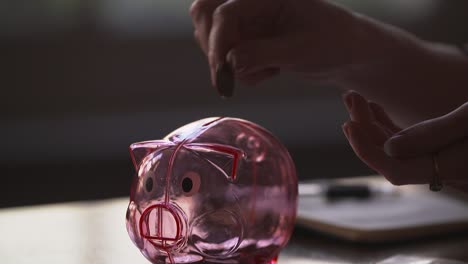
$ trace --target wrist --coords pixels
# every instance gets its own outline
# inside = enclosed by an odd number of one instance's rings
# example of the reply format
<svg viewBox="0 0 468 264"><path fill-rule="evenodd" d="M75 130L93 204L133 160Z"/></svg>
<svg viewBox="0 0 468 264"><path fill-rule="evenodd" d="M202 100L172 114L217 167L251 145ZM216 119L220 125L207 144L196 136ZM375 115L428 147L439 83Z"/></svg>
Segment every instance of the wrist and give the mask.
<svg viewBox="0 0 468 264"><path fill-rule="evenodd" d="M403 30L393 26L359 14L354 14L355 22L352 28L352 36L349 49L350 56L349 63L345 65L337 78L340 84L350 87L363 87L367 86L367 82L373 82L373 79L377 78L381 81L388 77L393 78L405 73L415 65L425 53L425 45L424 41Z"/></svg>

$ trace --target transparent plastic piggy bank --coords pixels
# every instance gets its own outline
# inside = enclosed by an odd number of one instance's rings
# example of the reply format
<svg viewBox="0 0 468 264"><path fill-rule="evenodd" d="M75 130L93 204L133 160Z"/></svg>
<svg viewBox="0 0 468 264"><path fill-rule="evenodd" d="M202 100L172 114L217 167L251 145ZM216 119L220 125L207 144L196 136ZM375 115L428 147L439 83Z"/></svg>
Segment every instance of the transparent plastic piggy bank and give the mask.
<svg viewBox="0 0 468 264"><path fill-rule="evenodd" d="M161 140L148 141L131 144L130 151L137 172L131 188L130 201L126 215L126 225L130 238L148 260L154 263L275 263L280 250L287 244L294 226L297 206L297 179L293 162L287 150L273 135L263 128L255 124L244 120L232 118L207 118L186 125L176 130Z"/></svg>

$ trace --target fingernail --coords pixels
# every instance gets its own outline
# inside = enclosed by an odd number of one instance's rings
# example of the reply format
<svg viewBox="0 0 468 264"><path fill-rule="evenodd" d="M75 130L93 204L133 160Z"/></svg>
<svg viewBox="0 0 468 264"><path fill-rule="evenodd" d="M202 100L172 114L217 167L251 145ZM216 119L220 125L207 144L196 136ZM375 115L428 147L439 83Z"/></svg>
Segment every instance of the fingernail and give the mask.
<svg viewBox="0 0 468 264"><path fill-rule="evenodd" d="M348 111L351 111L352 107L352 94L351 96L352 92L350 91L347 92L342 95L342 98Z"/></svg>
<svg viewBox="0 0 468 264"><path fill-rule="evenodd" d="M342 126L342 128L343 132L347 139L349 139L349 127L348 123L344 123Z"/></svg>
<svg viewBox="0 0 468 264"><path fill-rule="evenodd" d="M408 130L407 129L403 129L405 130L402 130L395 134L394 135L392 138L397 137L408 134Z"/></svg>
<svg viewBox="0 0 468 264"><path fill-rule="evenodd" d="M242 67L240 68L236 68L235 70L235 74L240 76L247 75L252 72L249 72L249 68L247 67Z"/></svg>
<svg viewBox="0 0 468 264"><path fill-rule="evenodd" d="M216 68L216 87L221 97L225 98L232 97L234 88L235 82L231 66L230 64L226 62L227 63L218 64Z"/></svg>
<svg viewBox="0 0 468 264"><path fill-rule="evenodd" d="M395 145L394 145L396 140L397 140L402 136L398 135L395 135L387 140L384 144L384 151L388 156L395 157L397 154L395 149Z"/></svg>
<svg viewBox="0 0 468 264"><path fill-rule="evenodd" d="M239 64L239 56L235 50L230 50L226 56L226 62L229 63L233 72L238 72Z"/></svg>
<svg viewBox="0 0 468 264"><path fill-rule="evenodd" d="M216 70L210 67L210 77L211 85L216 88Z"/></svg>
<svg viewBox="0 0 468 264"><path fill-rule="evenodd" d="M246 68L246 59L249 57L246 57L245 53L238 49L233 49L229 51L226 57L227 61L230 63L232 68L234 72L239 72Z"/></svg>

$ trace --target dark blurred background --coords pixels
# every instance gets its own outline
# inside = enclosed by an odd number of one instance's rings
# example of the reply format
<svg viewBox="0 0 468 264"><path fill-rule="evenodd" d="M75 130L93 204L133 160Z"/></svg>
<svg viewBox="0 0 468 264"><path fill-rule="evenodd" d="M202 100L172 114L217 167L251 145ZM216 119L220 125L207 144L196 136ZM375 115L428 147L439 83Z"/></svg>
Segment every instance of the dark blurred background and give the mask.
<svg viewBox="0 0 468 264"><path fill-rule="evenodd" d="M341 125L347 117L338 90L334 87L324 87L293 76L281 76L256 87L239 86L231 100L221 100L210 86L206 61L192 37L192 28L188 12L191 0L12 0L0 2L0 83L1 91L0 158L1 178L0 207L74 200L95 199L128 195L133 170L128 153L128 146L133 142L160 138L181 125L207 116L231 116L244 118L258 123L276 134L288 147L296 163L300 180L361 175L373 173L355 157L341 132ZM468 40L468 0L394 0L376 1L341 0L342 4L376 18L402 27L426 39L458 44Z"/></svg>

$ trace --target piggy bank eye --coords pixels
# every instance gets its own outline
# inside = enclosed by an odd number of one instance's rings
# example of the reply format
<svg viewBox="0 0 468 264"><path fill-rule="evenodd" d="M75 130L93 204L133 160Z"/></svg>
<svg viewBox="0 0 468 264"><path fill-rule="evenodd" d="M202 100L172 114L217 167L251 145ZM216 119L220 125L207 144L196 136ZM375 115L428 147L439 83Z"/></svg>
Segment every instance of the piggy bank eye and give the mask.
<svg viewBox="0 0 468 264"><path fill-rule="evenodd" d="M200 181L201 183L200 175L195 172L191 171L186 173L183 177L181 182L181 186L183 193L187 196L191 196L198 192L200 187Z"/></svg>
<svg viewBox="0 0 468 264"><path fill-rule="evenodd" d="M147 192L151 192L153 188L153 179L150 177L148 177L145 182L145 188Z"/></svg>
<svg viewBox="0 0 468 264"><path fill-rule="evenodd" d="M146 192L151 193L153 189L154 185L154 173L152 171L148 171L145 176L143 182L143 186L146 191Z"/></svg>

